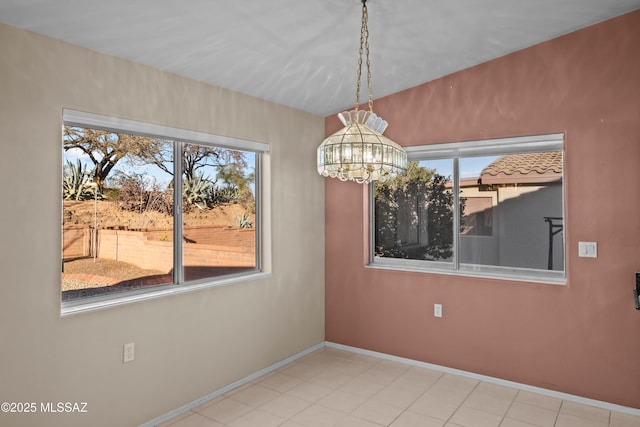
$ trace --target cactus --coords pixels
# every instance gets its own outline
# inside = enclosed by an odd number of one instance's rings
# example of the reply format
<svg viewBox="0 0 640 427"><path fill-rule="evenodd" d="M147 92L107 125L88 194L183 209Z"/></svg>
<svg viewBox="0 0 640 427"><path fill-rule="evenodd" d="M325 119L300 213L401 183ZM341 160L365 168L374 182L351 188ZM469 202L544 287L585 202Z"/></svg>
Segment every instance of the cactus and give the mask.
<svg viewBox="0 0 640 427"><path fill-rule="evenodd" d="M253 224L249 215L245 213L242 216L236 217L236 224L237 224L239 228L243 229L248 228L252 228Z"/></svg>
<svg viewBox="0 0 640 427"><path fill-rule="evenodd" d="M101 194L96 194L97 189L90 180L90 172L83 165L78 158L76 164L74 164L68 160L66 162L67 164L63 178L63 198L66 200L82 201L96 198L103 199Z"/></svg>
<svg viewBox="0 0 640 427"><path fill-rule="evenodd" d="M183 201L186 206L195 206L202 210L207 208L207 202L210 191L213 185L212 181L208 178L203 176L203 174L197 174L191 179L185 179L183 183Z"/></svg>

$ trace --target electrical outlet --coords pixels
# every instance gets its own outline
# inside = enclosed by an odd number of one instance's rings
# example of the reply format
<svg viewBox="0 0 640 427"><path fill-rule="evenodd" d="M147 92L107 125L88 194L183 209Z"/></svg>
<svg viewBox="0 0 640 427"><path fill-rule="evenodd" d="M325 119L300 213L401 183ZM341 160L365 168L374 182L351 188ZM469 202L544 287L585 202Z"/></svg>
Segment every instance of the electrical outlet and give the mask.
<svg viewBox="0 0 640 427"><path fill-rule="evenodd" d="M442 318L442 304L434 304L434 317Z"/></svg>
<svg viewBox="0 0 640 427"><path fill-rule="evenodd" d="M125 363L130 362L134 360L134 355L135 347L134 343L129 343L124 345L123 356L123 363Z"/></svg>

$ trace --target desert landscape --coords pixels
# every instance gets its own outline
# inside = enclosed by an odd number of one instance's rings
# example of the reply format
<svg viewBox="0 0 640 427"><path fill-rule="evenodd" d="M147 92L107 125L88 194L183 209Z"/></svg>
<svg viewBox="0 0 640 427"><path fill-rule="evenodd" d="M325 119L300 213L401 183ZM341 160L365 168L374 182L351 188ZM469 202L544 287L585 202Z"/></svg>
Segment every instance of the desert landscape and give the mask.
<svg viewBox="0 0 640 427"><path fill-rule="evenodd" d="M84 201L75 201L65 200L63 204L63 225L94 225L94 214L98 228L117 227L125 227L129 229L162 228L169 228L173 226L173 216L152 210L148 210L140 212L124 210L120 209L115 201L99 200L95 202L90 200ZM250 216L253 222L256 216L237 203L217 205L213 208L207 209L192 208L188 211L183 213L184 222L188 225L236 225L239 218L246 214Z"/></svg>
<svg viewBox="0 0 640 427"><path fill-rule="evenodd" d="M63 274L62 283L63 299L67 299L72 295L87 289L104 288L105 292L118 292L123 286L127 289L149 285L135 280L143 277L152 277L163 283L172 281L168 272L141 268L133 264L114 260L89 257L63 259ZM173 216L151 210L139 212L120 209L115 201L100 200L96 201L71 201L65 200L63 204L63 226L94 226L94 221L98 229L115 228L133 230L156 229L172 230L173 226ZM255 221L255 214L250 213L240 203L218 205L213 208L206 209L192 208L183 214L184 224L189 226L206 225L237 226L241 217L248 216L252 225Z"/></svg>

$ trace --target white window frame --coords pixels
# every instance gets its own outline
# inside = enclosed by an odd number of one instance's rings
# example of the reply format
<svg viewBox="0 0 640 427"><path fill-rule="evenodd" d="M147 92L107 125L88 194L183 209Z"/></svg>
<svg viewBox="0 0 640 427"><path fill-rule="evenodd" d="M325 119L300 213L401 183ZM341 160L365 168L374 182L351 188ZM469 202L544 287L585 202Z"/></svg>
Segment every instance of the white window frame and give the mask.
<svg viewBox="0 0 640 427"><path fill-rule="evenodd" d="M463 264L458 261L459 241L460 236L458 215L454 215L453 262L449 262L403 259L374 256L375 232L373 183L371 184L369 194L369 261L368 268L374 268L467 276L566 285L566 241L563 240L564 262L562 270L545 270L472 264ZM553 151L564 151L564 133L540 135L459 142L405 147L409 161L453 159L453 188L456 208L459 202L459 173L458 162L461 157L484 156ZM562 210L564 219L566 185L564 179L564 166L563 168ZM563 237L566 231L566 220L563 224Z"/></svg>
<svg viewBox="0 0 640 427"><path fill-rule="evenodd" d="M267 191L269 155L270 148L269 144L165 126L72 110L64 108L62 120L64 125L110 131L124 132L147 137L159 138L212 146L229 149L247 151L257 154L256 168L256 267L254 271L204 279L184 284L170 284L106 295L96 296L61 302L61 315L65 316L159 297L241 282L271 276L268 267L263 264L265 259L263 237L269 234L262 219L265 206L263 198ZM181 250L174 248L174 252Z"/></svg>

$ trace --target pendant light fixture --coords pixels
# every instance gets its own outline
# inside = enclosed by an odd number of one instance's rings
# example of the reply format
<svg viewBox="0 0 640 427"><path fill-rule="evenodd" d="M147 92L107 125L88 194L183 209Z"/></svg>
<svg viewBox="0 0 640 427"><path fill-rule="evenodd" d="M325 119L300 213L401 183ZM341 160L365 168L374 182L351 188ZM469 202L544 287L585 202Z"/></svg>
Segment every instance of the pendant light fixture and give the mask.
<svg viewBox="0 0 640 427"><path fill-rule="evenodd" d="M368 28L367 24L368 16L366 0L362 0L362 14L357 77L355 104L354 110L343 112L337 115L345 127L324 140L317 150L317 165L318 173L326 177L338 178L343 181L353 180L359 183L368 183L374 181L385 181L405 173L407 165L407 155L403 148L399 145L382 135L388 123L373 113L373 104L371 86L371 76L369 55ZM366 57L368 100L369 111L359 110L359 101L362 71L363 51Z"/></svg>

